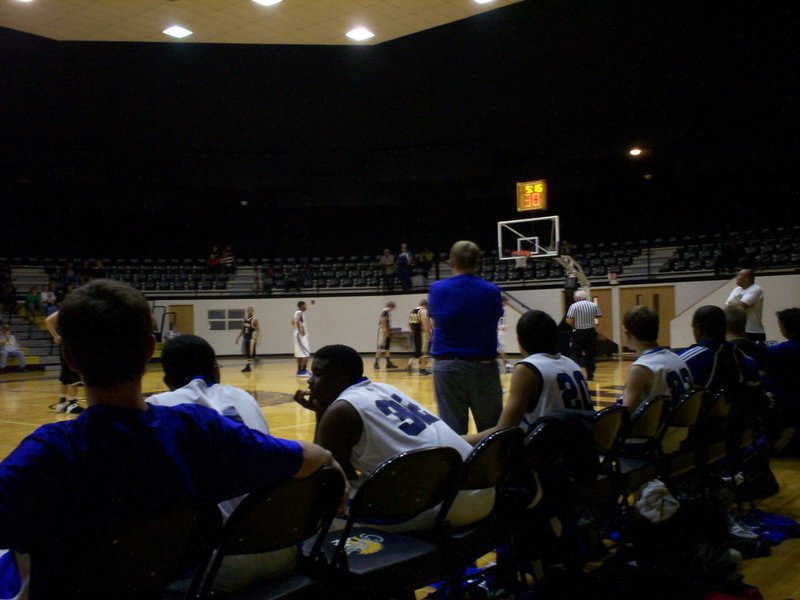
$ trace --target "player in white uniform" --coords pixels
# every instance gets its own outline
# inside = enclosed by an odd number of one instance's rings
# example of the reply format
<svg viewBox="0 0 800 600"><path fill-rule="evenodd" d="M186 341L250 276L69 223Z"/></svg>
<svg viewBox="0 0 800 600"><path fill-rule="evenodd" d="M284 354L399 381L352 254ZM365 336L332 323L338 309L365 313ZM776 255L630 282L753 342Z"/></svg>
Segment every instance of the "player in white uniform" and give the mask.
<svg viewBox="0 0 800 600"><path fill-rule="evenodd" d="M308 332L305 321L304 313L307 309L307 304L303 301L299 301L292 320L293 330L293 337L294 355L297 361L296 377L308 377L310 374L307 369L308 359L310 356L310 347L308 339Z"/></svg>
<svg viewBox="0 0 800 600"><path fill-rule="evenodd" d="M668 349L658 345L657 340L659 325L658 315L653 309L643 306L635 306L626 312L623 319L624 344L640 353L639 357L628 369L621 404L633 411L644 401L660 395L670 395L675 399L692 387L692 377L689 368L679 356Z"/></svg>
<svg viewBox="0 0 800 600"><path fill-rule="evenodd" d="M236 387L219 383L220 374L214 350L206 340L194 335L182 335L166 343L162 353L162 365L164 372L164 382L172 391L152 395L145 400L150 404L164 406L173 406L186 403L197 404L208 407L225 416L268 435L270 430L255 398L246 391ZM296 548L290 548L268 553L228 556L224 558L214 585L216 591L229 593L241 590L259 580L278 577L290 571L296 563ZM228 518L244 496L218 504L224 519Z"/></svg>
<svg viewBox="0 0 800 600"><path fill-rule="evenodd" d="M308 391L298 390L294 398L301 405L318 413L315 440L331 452L357 488L357 481L371 472L386 459L406 451L435 447L452 447L459 451L464 459L471 453L472 447L444 422L394 386L373 382L363 376L363 362L359 354L349 346L334 345L321 348L315 354ZM469 490L460 492L447 516L454 526L464 525L482 518L490 512L494 502L494 489L484 490ZM436 515L434 509L401 526L404 531L430 528Z"/></svg>
<svg viewBox="0 0 800 600"><path fill-rule="evenodd" d="M519 426L525 431L539 418L560 409L592 410L592 404L587 383L580 366L574 361L558 352L557 326L552 317L540 310L529 310L518 320L516 330L520 350L528 356L515 365L511 378L508 399L496 426L477 433L465 435L465 439L474 445L493 432L503 428Z"/></svg>

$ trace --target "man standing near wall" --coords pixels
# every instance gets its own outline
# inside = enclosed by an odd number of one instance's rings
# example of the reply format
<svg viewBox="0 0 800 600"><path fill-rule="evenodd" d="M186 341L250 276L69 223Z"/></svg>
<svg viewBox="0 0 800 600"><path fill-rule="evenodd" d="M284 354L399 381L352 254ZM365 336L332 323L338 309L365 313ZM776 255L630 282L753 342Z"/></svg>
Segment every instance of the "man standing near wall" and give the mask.
<svg viewBox="0 0 800 600"><path fill-rule="evenodd" d="M745 334L748 339L757 342L762 342L766 341L765 331L762 320L764 293L761 287L755 283L755 276L752 269L741 269L736 276L737 287L731 292L725 304L729 306L741 306L746 312L746 323Z"/></svg>
<svg viewBox="0 0 800 600"><path fill-rule="evenodd" d="M503 312L500 288L476 275L480 263L480 250L473 241L457 241L450 250L450 263L454 276L431 284L428 300L430 316L433 322L433 336L431 354L435 361L433 368L434 390L439 416L460 435L468 433L468 418L471 410L478 432L496 425L502 411L502 391L497 360L497 325Z"/></svg>

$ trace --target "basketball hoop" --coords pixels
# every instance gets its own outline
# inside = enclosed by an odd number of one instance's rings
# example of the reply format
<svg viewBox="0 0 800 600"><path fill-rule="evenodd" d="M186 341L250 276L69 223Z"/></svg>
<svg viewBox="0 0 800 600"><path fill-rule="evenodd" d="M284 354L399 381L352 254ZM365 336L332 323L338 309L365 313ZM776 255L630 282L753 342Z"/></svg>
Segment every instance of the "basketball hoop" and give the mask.
<svg viewBox="0 0 800 600"><path fill-rule="evenodd" d="M533 253L529 250L513 250L512 252L511 250L511 255L515 257L521 257L530 258L531 254Z"/></svg>

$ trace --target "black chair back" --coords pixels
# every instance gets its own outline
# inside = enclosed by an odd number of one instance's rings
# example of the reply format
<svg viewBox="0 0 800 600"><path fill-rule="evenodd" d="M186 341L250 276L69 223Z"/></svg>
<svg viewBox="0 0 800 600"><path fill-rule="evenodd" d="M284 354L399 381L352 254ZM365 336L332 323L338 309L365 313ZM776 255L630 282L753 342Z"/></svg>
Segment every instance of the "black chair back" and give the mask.
<svg viewBox="0 0 800 600"><path fill-rule="evenodd" d="M515 427L510 427L492 433L477 444L472 452L464 462L461 475L458 484L458 489L463 490L481 489L495 487L500 484L507 471L509 461L521 444L523 436L521 428Z"/></svg>
<svg viewBox="0 0 800 600"><path fill-rule="evenodd" d="M625 438L649 439L653 439L657 437L662 429L668 403L671 399L670 396L664 395L651 398L640 404L631 415L625 434Z"/></svg>
<svg viewBox="0 0 800 600"><path fill-rule="evenodd" d="M200 597L204 597L211 590L223 558L230 555L263 553L295 546L315 536L315 543L307 558L308 562L313 563L320 560L322 539L329 529L344 491L344 481L340 472L332 467L324 467L307 477L300 479L290 479L274 486L248 494L230 515L222 530L220 542L199 586Z"/></svg>
<svg viewBox="0 0 800 600"><path fill-rule="evenodd" d="M160 598L169 584L184 577L194 569L205 565L220 535L222 519L216 504L184 507L157 514L139 517L81 548L64 548L63 561L46 568L37 564L36 555L31 556L31 598L40 597L67 599L100 599L112 597L123 600L140 600L146 598Z"/></svg>
<svg viewBox="0 0 800 600"><path fill-rule="evenodd" d="M630 414L627 408L622 406L611 406L603 409L597 412L594 419L593 436L599 453L605 456L614 454L621 441L624 428Z"/></svg>

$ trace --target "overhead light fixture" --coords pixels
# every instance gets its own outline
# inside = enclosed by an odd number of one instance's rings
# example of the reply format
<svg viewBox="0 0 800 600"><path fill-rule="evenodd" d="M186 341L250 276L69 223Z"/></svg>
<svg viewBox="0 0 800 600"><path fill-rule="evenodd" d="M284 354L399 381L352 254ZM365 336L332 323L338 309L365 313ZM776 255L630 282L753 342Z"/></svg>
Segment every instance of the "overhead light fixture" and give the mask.
<svg viewBox="0 0 800 600"><path fill-rule="evenodd" d="M478 4L485 4L495 1L493 0L473 0Z"/></svg>
<svg viewBox="0 0 800 600"><path fill-rule="evenodd" d="M34 0L17 0L20 2L25 3L29 3L33 1Z"/></svg>
<svg viewBox="0 0 800 600"><path fill-rule="evenodd" d="M180 26L175 25L163 30L164 34L177 38L183 38L188 36L192 34L193 32L185 28Z"/></svg>
<svg viewBox="0 0 800 600"><path fill-rule="evenodd" d="M363 27L358 27L345 34L350 38L356 41L362 41L374 37L373 33L367 29Z"/></svg>
<svg viewBox="0 0 800 600"><path fill-rule="evenodd" d="M639 147L635 147L629 150L629 154L632 156L638 156L642 154L642 149L638 148Z"/></svg>
<svg viewBox="0 0 800 600"><path fill-rule="evenodd" d="M252 1L256 3L265 6L272 6L277 4L281 2L283 0L254 0Z"/></svg>

